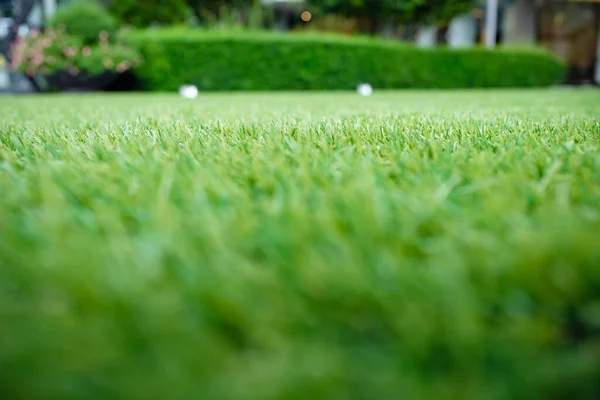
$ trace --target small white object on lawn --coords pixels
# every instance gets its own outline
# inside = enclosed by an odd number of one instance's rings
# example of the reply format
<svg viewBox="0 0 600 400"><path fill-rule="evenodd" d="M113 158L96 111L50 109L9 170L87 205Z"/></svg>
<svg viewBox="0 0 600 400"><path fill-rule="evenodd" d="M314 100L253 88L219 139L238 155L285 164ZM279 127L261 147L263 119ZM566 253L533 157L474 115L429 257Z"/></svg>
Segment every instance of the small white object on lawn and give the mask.
<svg viewBox="0 0 600 400"><path fill-rule="evenodd" d="M193 99L197 97L198 95L198 90L196 86L192 85L184 85L179 88L179 94L183 97L187 98L188 99Z"/></svg>
<svg viewBox="0 0 600 400"><path fill-rule="evenodd" d="M358 93L363 96L371 96L373 92L373 89L371 85L367 83L363 83L358 85L357 90Z"/></svg>

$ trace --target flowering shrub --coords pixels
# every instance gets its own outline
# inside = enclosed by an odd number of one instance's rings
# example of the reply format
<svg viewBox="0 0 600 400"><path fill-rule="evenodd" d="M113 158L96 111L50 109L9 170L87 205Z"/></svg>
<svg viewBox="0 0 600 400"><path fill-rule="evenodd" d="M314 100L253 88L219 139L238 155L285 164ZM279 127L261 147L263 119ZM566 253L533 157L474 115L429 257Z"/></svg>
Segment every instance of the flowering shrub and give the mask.
<svg viewBox="0 0 600 400"><path fill-rule="evenodd" d="M108 32L103 31L98 35L98 39L95 43L86 45L81 38L66 34L63 28L48 29L44 32L32 31L28 37L19 39L12 47L12 69L25 73L30 76L37 75L48 75L60 71L67 71L72 75L77 75L84 72L91 75L97 75L107 71L122 73L140 64L141 57L137 50L122 43L112 41Z"/></svg>
<svg viewBox="0 0 600 400"><path fill-rule="evenodd" d="M96 0L71 0L68 2L63 2L59 6L56 12L50 19L49 26L54 28L63 27L65 32L69 35L80 37L84 42L84 44L92 44L97 42L99 33L104 31L113 36L117 31L118 25L116 19Z"/></svg>

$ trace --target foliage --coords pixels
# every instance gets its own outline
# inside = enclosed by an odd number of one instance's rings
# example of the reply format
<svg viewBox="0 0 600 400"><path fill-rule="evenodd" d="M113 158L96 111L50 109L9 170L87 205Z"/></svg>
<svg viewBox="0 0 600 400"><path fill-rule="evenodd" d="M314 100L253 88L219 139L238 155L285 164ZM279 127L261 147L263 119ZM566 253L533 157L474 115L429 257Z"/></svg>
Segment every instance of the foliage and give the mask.
<svg viewBox="0 0 600 400"><path fill-rule="evenodd" d="M457 15L469 11L475 4L477 0L310 0L309 4L316 9L320 10L325 13L331 13L349 17L366 18L374 23L380 23L387 20L395 22L414 23L424 22L428 23L435 22L445 22Z"/></svg>
<svg viewBox="0 0 600 400"><path fill-rule="evenodd" d="M106 32L112 37L117 31L117 22L114 17L107 12L104 7L95 1L85 0L75 0L59 6L56 12L50 21L49 25L55 29L62 27L68 35L80 38L84 44L90 45L96 43L101 32Z"/></svg>
<svg viewBox="0 0 600 400"><path fill-rule="evenodd" d="M106 71L111 71L122 73L141 64L141 56L136 49L126 44L112 42L108 32L100 32L96 43L88 45L80 38L66 34L62 28L57 30L49 29L42 33L35 31L27 37L19 39L13 48L11 66L14 70L26 73L30 76L38 75L47 75L60 71L69 71L72 75L76 75L83 71L93 75Z"/></svg>
<svg viewBox="0 0 600 400"><path fill-rule="evenodd" d="M212 18L218 18L224 9L241 8L247 9L251 7L255 0L185 0L188 5L200 19L210 16Z"/></svg>
<svg viewBox="0 0 600 400"><path fill-rule="evenodd" d="M310 0L309 4L325 13L335 14L350 17L365 17L371 20L393 19L403 21L412 19L412 12L416 6L420 5L426 0L408 0L404 1L386 0L314 0Z"/></svg>
<svg viewBox="0 0 600 400"><path fill-rule="evenodd" d="M419 6L415 7L414 14L417 21L429 24L432 23L448 23L453 18L457 16L471 11L478 2L475 0L424 0Z"/></svg>
<svg viewBox="0 0 600 400"><path fill-rule="evenodd" d="M596 399L600 389L600 128L598 118L599 91L551 90L507 91L381 92L367 99L353 93L204 95L193 101L170 95L0 97L0 370L2 398L35 400L212 399L242 400L419 399L503 400Z"/></svg>
<svg viewBox="0 0 600 400"><path fill-rule="evenodd" d="M443 48L419 49L389 41L361 38L350 38L305 34L281 34L241 32L212 32L171 29L136 33L129 36L130 42L138 46L146 61L143 66L136 71L149 90L175 90L183 83L192 83L204 90L284 90L319 89L352 89L360 82L368 81L376 88L433 88L545 86L561 81L565 66L545 52L507 49L490 51L482 49L455 50Z"/></svg>
<svg viewBox="0 0 600 400"><path fill-rule="evenodd" d="M173 25L185 22L189 16L189 9L185 0L112 0L109 4L109 11L122 23L138 27L147 27L154 24L163 25Z"/></svg>

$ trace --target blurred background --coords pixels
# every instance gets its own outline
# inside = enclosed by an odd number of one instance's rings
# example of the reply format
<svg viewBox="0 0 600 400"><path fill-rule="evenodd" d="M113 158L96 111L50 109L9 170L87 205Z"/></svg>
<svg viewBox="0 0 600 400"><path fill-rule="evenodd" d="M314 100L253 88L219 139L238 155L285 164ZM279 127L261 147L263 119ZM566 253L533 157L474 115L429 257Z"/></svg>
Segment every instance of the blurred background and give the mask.
<svg viewBox="0 0 600 400"><path fill-rule="evenodd" d="M383 88L538 86L552 83L590 85L600 83L600 0L223 0L0 0L0 92L23 92L58 90L174 90L176 85L193 84L204 90L344 89L354 87L361 78ZM491 55L495 50L512 49L509 59L520 49L528 55L548 53L563 65L559 78L539 80L527 76L544 69L536 62L503 64ZM444 69L431 69L430 63L446 63L449 71L462 69L472 77L461 78L458 71L446 81L424 76L444 74ZM385 66L390 55L381 49L389 42L401 42L396 67ZM489 76L507 73L506 68L521 70L519 77L500 79ZM336 70L348 69L345 83L325 83L336 79ZM331 48L342 43L354 46L353 53ZM243 43L250 43L254 54L242 56ZM293 46L296 41L284 37L303 38L302 52ZM362 38L362 42L337 39L337 35ZM256 71L248 72L248 64L256 65ZM175 49L174 41L187 43ZM196 76L187 72L197 68ZM188 71L177 70L183 65Z"/></svg>

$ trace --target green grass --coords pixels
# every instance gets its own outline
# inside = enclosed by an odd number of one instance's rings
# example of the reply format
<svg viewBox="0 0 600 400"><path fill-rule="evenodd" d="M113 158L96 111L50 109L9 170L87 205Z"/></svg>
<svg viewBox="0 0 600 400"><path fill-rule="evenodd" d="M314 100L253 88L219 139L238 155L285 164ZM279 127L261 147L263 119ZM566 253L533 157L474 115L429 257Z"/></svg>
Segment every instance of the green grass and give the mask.
<svg viewBox="0 0 600 400"><path fill-rule="evenodd" d="M538 91L391 92L363 98L350 93L292 94L203 94L193 102L169 95L76 95L0 97L0 399L237 399L592 399L598 396L600 367L600 91L542 90Z"/></svg>

